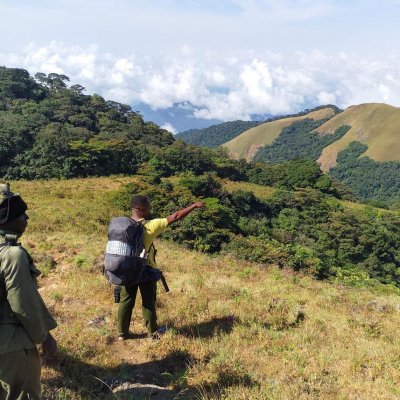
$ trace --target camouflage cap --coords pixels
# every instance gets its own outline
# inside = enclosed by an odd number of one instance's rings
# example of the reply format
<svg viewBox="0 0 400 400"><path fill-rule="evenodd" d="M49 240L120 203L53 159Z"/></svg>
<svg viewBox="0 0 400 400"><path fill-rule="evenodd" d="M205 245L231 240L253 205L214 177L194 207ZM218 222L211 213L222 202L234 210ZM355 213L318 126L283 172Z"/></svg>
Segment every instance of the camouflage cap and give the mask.
<svg viewBox="0 0 400 400"><path fill-rule="evenodd" d="M0 225L4 225L20 217L26 212L27 208L26 204L18 193L11 192L9 183L0 180Z"/></svg>
<svg viewBox="0 0 400 400"><path fill-rule="evenodd" d="M9 183L5 181L1 180L0 181L0 202L1 202L5 199L10 197L14 195L15 194L11 192Z"/></svg>

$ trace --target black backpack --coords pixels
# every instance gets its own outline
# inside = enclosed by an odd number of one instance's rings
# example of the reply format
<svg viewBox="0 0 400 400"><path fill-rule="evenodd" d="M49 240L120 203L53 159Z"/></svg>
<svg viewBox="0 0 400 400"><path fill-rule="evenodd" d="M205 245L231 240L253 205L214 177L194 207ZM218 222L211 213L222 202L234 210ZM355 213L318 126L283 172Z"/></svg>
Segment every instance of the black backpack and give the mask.
<svg viewBox="0 0 400 400"><path fill-rule="evenodd" d="M143 240L144 228L142 224L128 217L117 217L112 219L109 225L108 236L108 240L104 262L104 275L110 282L116 285L134 285L147 282L151 279L145 256L144 242Z"/></svg>

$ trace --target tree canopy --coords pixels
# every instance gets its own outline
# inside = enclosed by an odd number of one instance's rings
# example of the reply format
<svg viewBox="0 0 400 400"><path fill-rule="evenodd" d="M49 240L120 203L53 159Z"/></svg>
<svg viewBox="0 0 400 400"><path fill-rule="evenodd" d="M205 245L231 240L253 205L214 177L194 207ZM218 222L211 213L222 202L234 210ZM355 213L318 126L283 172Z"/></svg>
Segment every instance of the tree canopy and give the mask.
<svg viewBox="0 0 400 400"><path fill-rule="evenodd" d="M171 144L174 140L172 134L151 122L145 122L140 114L133 111L129 105L107 100L98 95L84 95L85 88L77 83L69 87L69 79L66 75L37 73L33 79L26 70L21 69L0 67L0 175L9 179L63 178L76 176L105 175L116 173L134 173L152 149Z"/></svg>

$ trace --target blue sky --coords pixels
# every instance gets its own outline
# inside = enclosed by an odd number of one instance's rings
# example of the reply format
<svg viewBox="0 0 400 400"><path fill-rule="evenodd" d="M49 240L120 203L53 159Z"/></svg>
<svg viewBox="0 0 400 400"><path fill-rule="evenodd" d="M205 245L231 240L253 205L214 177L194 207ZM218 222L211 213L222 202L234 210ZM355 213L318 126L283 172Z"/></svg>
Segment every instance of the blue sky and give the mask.
<svg viewBox="0 0 400 400"><path fill-rule="evenodd" d="M331 101L342 107L363 102L384 102L400 106L400 51L396 42L400 34L400 0L279 0L275 1L261 0L112 0L0 0L0 64L25 68L32 72L63 72L74 82L83 84L89 93L96 92L115 100L133 104L144 103L154 109L165 109L178 102L191 101L196 107L196 117L223 120L247 118L252 114L271 114L295 112L309 106Z"/></svg>
<svg viewBox="0 0 400 400"><path fill-rule="evenodd" d="M76 45L98 44L105 51L119 51L151 53L157 51L176 52L182 45L187 44L199 50L227 50L237 51L251 49L258 51L266 49L286 52L318 48L330 51L356 51L362 54L378 54L396 49L396 44L388 39L400 31L398 21L400 14L400 2L395 0L291 0L266 1L262 0L146 0L79 0L1 0L0 5L0 31L2 39L1 50L14 51L30 41L41 44L54 40Z"/></svg>

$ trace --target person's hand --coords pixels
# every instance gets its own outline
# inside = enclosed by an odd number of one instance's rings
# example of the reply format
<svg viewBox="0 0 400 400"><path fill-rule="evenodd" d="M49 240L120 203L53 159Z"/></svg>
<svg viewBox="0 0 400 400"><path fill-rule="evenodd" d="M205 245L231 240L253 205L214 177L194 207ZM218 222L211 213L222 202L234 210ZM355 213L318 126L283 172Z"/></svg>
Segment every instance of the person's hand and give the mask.
<svg viewBox="0 0 400 400"><path fill-rule="evenodd" d="M49 332L44 342L42 343L43 357L46 362L50 361L50 359L54 357L57 351L57 343L56 341L50 333Z"/></svg>
<svg viewBox="0 0 400 400"><path fill-rule="evenodd" d="M202 202L197 202L195 203L194 204L195 208L204 208L205 206L206 205Z"/></svg>

